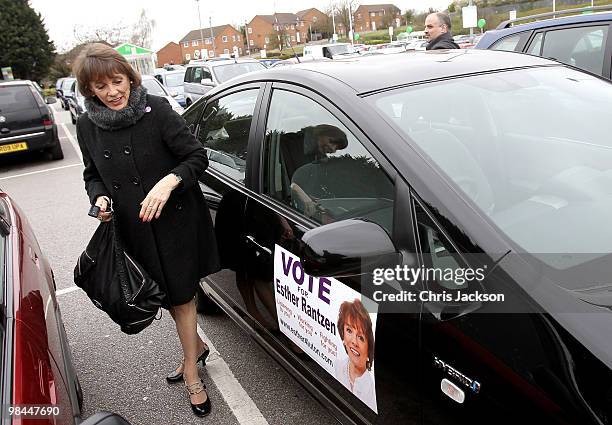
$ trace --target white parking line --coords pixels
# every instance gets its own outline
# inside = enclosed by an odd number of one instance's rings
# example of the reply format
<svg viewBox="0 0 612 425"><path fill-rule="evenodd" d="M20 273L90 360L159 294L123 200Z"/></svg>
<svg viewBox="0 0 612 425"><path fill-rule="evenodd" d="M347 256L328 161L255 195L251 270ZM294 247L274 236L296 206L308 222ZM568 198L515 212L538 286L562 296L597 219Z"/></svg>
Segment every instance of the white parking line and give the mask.
<svg viewBox="0 0 612 425"><path fill-rule="evenodd" d="M239 423L247 425L267 425L268 423L255 404L235 377L212 343L198 324L197 329L199 335L208 345L211 351L206 363L206 371L212 380Z"/></svg>
<svg viewBox="0 0 612 425"><path fill-rule="evenodd" d="M211 352L206 362L206 370L208 375L212 380L236 418L239 424L244 425L268 425L267 421L253 401L235 377L213 344L198 323L197 331L201 339L205 341L209 347ZM72 286L56 291L56 295L63 295L78 290L78 286Z"/></svg>
<svg viewBox="0 0 612 425"><path fill-rule="evenodd" d="M76 163L78 164L74 164L63 166L57 167L41 170L25 173L9 176L5 177L1 177L0 180L4 180L16 178L32 175L49 172L64 169L79 166L83 167L83 163Z"/></svg>
<svg viewBox="0 0 612 425"><path fill-rule="evenodd" d="M56 295L63 295L74 291L80 289L79 287L75 286L72 286L62 289L56 291Z"/></svg>
<svg viewBox="0 0 612 425"><path fill-rule="evenodd" d="M82 163L83 160L81 152L77 142L72 135L65 124L61 122L60 126L61 125L65 133L78 156Z"/></svg>

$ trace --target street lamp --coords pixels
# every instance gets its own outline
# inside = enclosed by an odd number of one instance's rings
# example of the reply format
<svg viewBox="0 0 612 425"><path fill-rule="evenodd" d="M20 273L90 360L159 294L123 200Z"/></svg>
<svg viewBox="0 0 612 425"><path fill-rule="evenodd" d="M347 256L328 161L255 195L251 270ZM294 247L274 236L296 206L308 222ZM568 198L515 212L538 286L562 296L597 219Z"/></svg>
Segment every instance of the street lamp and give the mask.
<svg viewBox="0 0 612 425"><path fill-rule="evenodd" d="M212 19L213 18L209 17L209 24L211 36L212 42L213 52L216 56L216 52L215 39L212 24Z"/></svg>
<svg viewBox="0 0 612 425"><path fill-rule="evenodd" d="M199 23L199 27L201 38L202 47L199 52L202 53L204 42L203 32L202 28L200 12L199 4L199 0L195 0L197 4L198 13ZM202 57L202 56L200 53L200 57Z"/></svg>

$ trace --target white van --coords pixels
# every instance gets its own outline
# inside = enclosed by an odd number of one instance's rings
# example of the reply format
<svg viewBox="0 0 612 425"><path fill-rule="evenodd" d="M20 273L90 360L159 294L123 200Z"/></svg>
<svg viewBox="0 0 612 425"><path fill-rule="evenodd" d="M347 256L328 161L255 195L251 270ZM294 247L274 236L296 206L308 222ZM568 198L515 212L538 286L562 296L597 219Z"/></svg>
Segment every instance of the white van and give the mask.
<svg viewBox="0 0 612 425"><path fill-rule="evenodd" d="M303 54L304 57L310 57L316 59L324 58L335 59L358 56L350 43L334 43L332 44L310 45L304 47Z"/></svg>

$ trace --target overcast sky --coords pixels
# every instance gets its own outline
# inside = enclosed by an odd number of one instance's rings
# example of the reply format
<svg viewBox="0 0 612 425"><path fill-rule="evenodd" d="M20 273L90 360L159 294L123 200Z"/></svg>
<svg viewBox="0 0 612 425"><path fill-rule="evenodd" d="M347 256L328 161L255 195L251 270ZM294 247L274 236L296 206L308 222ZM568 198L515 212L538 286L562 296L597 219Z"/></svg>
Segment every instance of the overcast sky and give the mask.
<svg viewBox="0 0 612 425"><path fill-rule="evenodd" d="M153 50L158 50L170 41L178 41L191 30L198 28L197 2L193 0L71 0L30 0L31 6L42 15L51 39L55 42L58 51L63 51L74 45L73 29L76 24L89 29L98 26L107 27L116 23L131 24L137 20L142 9L146 11L147 16L156 22L152 46ZM200 10L203 28L207 26L211 16L213 26L225 24L234 24L243 23L257 14L271 14L277 12L294 12L312 7L324 11L331 2L327 0L236 0L216 1L209 0L200 2ZM399 0L392 2L403 12L408 9L426 10L430 7L443 10L452 0ZM384 3L373 0L364 2L364 4Z"/></svg>

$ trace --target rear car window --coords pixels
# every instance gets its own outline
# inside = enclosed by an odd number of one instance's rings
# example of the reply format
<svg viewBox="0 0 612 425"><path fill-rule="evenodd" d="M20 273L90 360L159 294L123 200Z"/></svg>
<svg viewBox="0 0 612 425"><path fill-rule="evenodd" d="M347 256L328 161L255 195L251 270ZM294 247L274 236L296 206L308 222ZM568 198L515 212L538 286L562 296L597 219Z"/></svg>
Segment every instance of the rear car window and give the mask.
<svg viewBox="0 0 612 425"><path fill-rule="evenodd" d="M491 46L490 49L496 50L507 51L515 51L520 40L523 34L524 33L516 34L502 38Z"/></svg>
<svg viewBox="0 0 612 425"><path fill-rule="evenodd" d="M10 86L0 86L0 113L5 112L14 112L31 109L38 108L37 103L29 87L25 85L14 85Z"/></svg>
<svg viewBox="0 0 612 425"><path fill-rule="evenodd" d="M219 65L214 67L213 70L217 80L222 83L230 79L240 75L255 71L260 70L266 69L264 65L258 62L244 62L242 63L233 63L225 65Z"/></svg>
<svg viewBox="0 0 612 425"><path fill-rule="evenodd" d="M157 80L151 80L153 79L149 80L142 80L142 85L146 88L148 93L153 95L162 96L166 96L166 94Z"/></svg>

